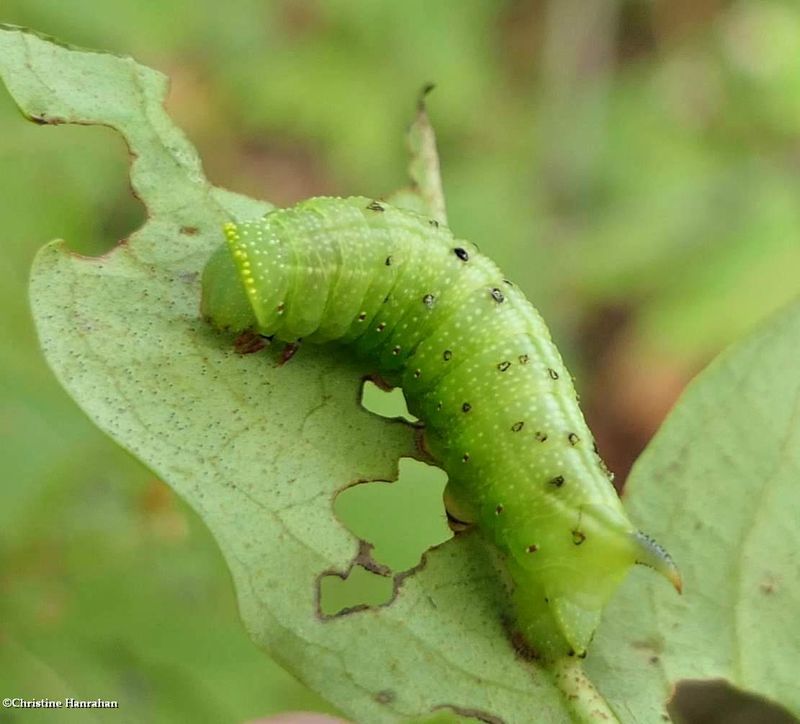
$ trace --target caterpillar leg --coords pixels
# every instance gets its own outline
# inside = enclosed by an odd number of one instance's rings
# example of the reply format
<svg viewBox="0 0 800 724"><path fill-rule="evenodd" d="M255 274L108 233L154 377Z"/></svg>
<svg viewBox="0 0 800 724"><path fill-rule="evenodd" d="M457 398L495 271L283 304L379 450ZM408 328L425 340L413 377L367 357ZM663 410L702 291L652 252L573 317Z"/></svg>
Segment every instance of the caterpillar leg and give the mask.
<svg viewBox="0 0 800 724"><path fill-rule="evenodd" d="M459 533L470 529L473 524L471 523L459 520L452 515L449 510L446 510L448 526L453 533Z"/></svg>
<svg viewBox="0 0 800 724"><path fill-rule="evenodd" d="M301 340L299 339L295 342L286 344L283 349L277 366L282 366L288 362L296 353L299 349Z"/></svg>
<svg viewBox="0 0 800 724"><path fill-rule="evenodd" d="M452 482L448 482L443 494L443 499L448 519L448 524L451 530L456 533L469 529L474 523L474 517L468 509L459 502L453 490L453 486Z"/></svg>
<svg viewBox="0 0 800 724"><path fill-rule="evenodd" d="M425 431L424 426L416 427L414 438L415 446L421 458L424 458L425 461L436 465L437 463L427 444L425 437Z"/></svg>
<svg viewBox="0 0 800 724"><path fill-rule="evenodd" d="M272 338L257 334L251 330L246 330L239 335L234 341L234 350L239 354L243 355L257 353L269 345Z"/></svg>
<svg viewBox="0 0 800 724"><path fill-rule="evenodd" d="M377 373L373 373L368 376L368 379L373 382L373 384L381 390L385 392L389 392L393 390L394 386L384 379L381 375Z"/></svg>

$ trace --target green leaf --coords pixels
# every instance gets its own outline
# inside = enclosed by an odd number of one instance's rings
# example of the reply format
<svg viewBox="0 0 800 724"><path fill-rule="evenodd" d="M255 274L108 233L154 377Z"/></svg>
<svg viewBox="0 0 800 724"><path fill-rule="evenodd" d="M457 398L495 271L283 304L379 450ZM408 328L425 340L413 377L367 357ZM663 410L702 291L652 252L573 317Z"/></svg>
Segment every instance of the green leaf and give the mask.
<svg viewBox="0 0 800 724"><path fill-rule="evenodd" d="M625 700L627 713L636 721L658 721L658 703L668 698L678 680L723 678L738 687L773 700L800 717L800 693L796 678L796 659L800 646L800 587L798 486L800 482L800 302L796 302L758 331L722 355L692 383L635 467L628 482L628 504L632 517L668 547L682 571L685 593L679 598L665 595L661 583L642 572L630 578L607 611L587 667L611 700Z"/></svg>
<svg viewBox="0 0 800 724"><path fill-rule="evenodd" d="M366 721L384 721L452 708L498 715L509 721L526 721L532 710L551 722L567 721L566 709L549 674L516 658L499 618L501 592L492 571L469 538L431 553L423 570L397 581L397 600L384 607L326 619L318 609L318 579L328 571L346 571L359 553L359 544L335 519L332 509L335 492L355 480L395 478L397 459L414 451L409 427L368 414L357 402L362 371L335 351L308 349L282 368L263 355L238 356L228 339L214 333L198 318L199 273L212 250L221 242L220 226L227 218L260 216L269 206L210 186L194 150L163 111L166 78L126 58L68 49L19 29L0 30L0 73L24 114L38 122L102 123L120 131L132 152L131 184L149 213L147 223L124 243L99 259L75 256L61 240L46 246L36 259L31 280L32 307L43 350L60 381L94 422L161 476L197 510L216 537L233 575L243 618L253 638L287 668L351 716Z"/></svg>
<svg viewBox="0 0 800 724"><path fill-rule="evenodd" d="M430 217L443 224L447 224L446 208L441 176L435 133L428 116L425 99L435 86L429 84L422 89L418 99L416 116L406 135L406 142L410 160L408 170L412 185L395 193L389 200L397 206L413 210Z"/></svg>
<svg viewBox="0 0 800 724"><path fill-rule="evenodd" d="M370 415L357 403L362 370L334 351L307 349L280 369L267 355L236 356L229 340L210 331L198 317L198 272L221 239L218 229L226 219L261 215L270 206L209 185L195 151L164 112L165 77L126 58L64 48L17 28L0 29L0 73L26 116L38 122L101 124L120 131L132 152L131 186L147 208L148 222L124 244L98 259L74 256L61 241L47 246L36 260L31 283L33 311L44 352L61 382L97 425L159 474L196 509L217 539L232 573L244 622L254 639L287 668L350 716L363 721L388 721L446 711L513 722L586 720L613 716L573 661L548 671L517 658L500 619L505 594L475 537L463 535L429 553L420 570L395 579L396 600L385 606L326 618L318 608L318 583L325 574L348 572L364 552L333 515L334 494L356 480L395 478L397 459L414 454L409 427ZM587 663L594 680L623 721L656 721L673 684L682 677L720 676L798 709L788 682L788 653L799 646L788 612L797 608L798 594L789 556L796 546L789 481L797 476L797 422L791 417L798 387L790 352L797 347L797 309L712 367L691 389L633 474L631 500L634 519L669 545L685 573L686 595L677 602L661 582L641 570L631 577L609 610Z"/></svg>

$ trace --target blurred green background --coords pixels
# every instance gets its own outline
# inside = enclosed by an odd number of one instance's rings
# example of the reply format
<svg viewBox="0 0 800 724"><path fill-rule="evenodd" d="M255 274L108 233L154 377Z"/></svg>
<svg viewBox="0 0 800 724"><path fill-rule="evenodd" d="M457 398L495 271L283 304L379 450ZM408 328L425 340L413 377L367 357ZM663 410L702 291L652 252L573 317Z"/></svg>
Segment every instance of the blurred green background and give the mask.
<svg viewBox="0 0 800 724"><path fill-rule="evenodd" d="M438 84L428 106L438 134L451 227L495 258L544 313L573 373L601 450L621 481L689 378L723 347L797 293L800 259L800 4L788 0L624 2L620 0L402 0L241 0L230 4L201 0L113 0L3 0L0 22L29 26L72 43L133 56L173 78L169 110L201 152L211 181L283 205L314 194L386 195L405 182L404 132L419 88L429 80ZM125 145L107 128L38 127L23 121L5 92L0 89L0 218L3 224L0 288L6 334L0 352L0 418L3 476L0 493L0 694L118 698L124 702L114 721L235 721L292 708L326 707L250 644L238 620L229 578L220 554L201 522L169 489L95 430L60 389L39 355L26 300L27 273L37 247L58 236L82 253L99 254L138 227L144 212L127 187ZM54 715L0 710L0 721L54 721ZM413 511L397 506L393 517L406 520Z"/></svg>

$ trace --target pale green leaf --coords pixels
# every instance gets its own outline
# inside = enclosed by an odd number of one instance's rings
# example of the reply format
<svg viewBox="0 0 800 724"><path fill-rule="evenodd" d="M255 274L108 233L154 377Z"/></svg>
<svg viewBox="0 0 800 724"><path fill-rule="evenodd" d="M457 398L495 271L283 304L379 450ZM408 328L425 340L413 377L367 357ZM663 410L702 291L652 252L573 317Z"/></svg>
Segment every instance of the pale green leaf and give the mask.
<svg viewBox="0 0 800 724"><path fill-rule="evenodd" d="M725 679L737 687L773 700L800 717L800 689L797 685L796 660L800 642L800 462L800 303L795 303L718 359L692 383L634 468L628 484L628 503L632 517L668 547L682 571L685 591L681 597L665 595L663 583L641 571L630 578L607 611L587 666L611 700L627 702L619 713L644 722L657 721L660 706L681 679Z"/></svg>

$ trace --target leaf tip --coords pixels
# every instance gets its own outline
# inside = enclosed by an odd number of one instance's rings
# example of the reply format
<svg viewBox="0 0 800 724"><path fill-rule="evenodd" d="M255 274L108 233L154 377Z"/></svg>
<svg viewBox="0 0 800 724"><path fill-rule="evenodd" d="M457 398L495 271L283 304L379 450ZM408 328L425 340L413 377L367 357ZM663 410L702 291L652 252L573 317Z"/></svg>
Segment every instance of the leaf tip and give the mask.
<svg viewBox="0 0 800 724"><path fill-rule="evenodd" d="M418 112L422 113L426 112L426 99L429 94L435 89L436 85L432 82L426 82L422 87L419 93L417 103Z"/></svg>

